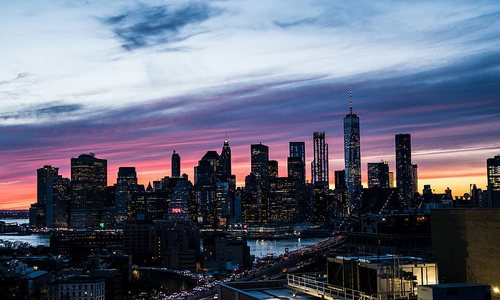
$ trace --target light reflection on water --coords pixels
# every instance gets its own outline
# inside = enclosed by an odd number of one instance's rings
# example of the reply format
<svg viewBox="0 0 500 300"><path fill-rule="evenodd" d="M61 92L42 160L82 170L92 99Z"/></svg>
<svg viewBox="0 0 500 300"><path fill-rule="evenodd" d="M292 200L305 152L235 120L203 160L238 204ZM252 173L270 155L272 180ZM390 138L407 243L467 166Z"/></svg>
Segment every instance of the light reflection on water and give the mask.
<svg viewBox="0 0 500 300"><path fill-rule="evenodd" d="M273 254L274 257L284 253L287 247L289 251L293 251L303 247L311 246L325 239L323 238L293 238L291 239L269 240L248 240L248 244L250 248L250 253L258 258L263 257L269 254ZM42 245L49 246L49 235L44 235L33 234L25 236L9 235L0 235L0 239L10 241L12 242L19 241L28 243L34 246ZM28 219L12 219L8 220L0 220L8 223L12 222L16 222L19 224L28 223Z"/></svg>
<svg viewBox="0 0 500 300"><path fill-rule="evenodd" d="M293 251L303 247L311 246L325 239L323 238L292 238L294 239L272 240L248 240L248 245L250 246L250 250L251 254L258 258L265 256L268 254L273 254L273 256L277 256L285 253L285 249L288 248L289 251Z"/></svg>

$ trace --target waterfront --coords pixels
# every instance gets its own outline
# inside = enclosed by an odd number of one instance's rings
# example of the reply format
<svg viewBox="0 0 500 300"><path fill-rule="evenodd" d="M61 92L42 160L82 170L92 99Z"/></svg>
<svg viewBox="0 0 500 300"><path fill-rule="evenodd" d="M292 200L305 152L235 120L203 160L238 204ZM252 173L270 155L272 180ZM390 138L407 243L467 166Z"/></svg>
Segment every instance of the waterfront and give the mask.
<svg viewBox="0 0 500 300"><path fill-rule="evenodd" d="M247 241L250 248L251 255L253 255L257 258L263 257L269 254L276 256L283 254L288 248L288 251L292 251L315 244L326 239L324 238L290 238L292 239L264 240L260 239L256 240L251 239ZM49 235L31 234L33 235L0 235L0 240L4 240L12 242L18 241L28 243L34 246L44 245L45 246L49 246ZM0 221L11 222L16 222L19 224L27 223L28 219L10 219L6 220L0 220Z"/></svg>

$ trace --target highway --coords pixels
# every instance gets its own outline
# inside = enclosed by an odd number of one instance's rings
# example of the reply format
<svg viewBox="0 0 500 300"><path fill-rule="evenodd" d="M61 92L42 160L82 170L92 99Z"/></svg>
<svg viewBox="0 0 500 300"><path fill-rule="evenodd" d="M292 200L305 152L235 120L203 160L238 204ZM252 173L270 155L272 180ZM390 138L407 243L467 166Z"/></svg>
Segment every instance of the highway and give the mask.
<svg viewBox="0 0 500 300"><path fill-rule="evenodd" d="M306 247L281 255L274 259L266 261L257 262L252 269L233 274L222 280L207 283L197 287L190 291L183 292L169 296L167 299L185 299L189 300L208 299L213 299L217 292L217 287L220 282L244 281L248 281L256 279L276 279L281 277L288 273L296 272L314 263L317 258L327 254L345 241L345 236L338 235L316 244L312 246Z"/></svg>

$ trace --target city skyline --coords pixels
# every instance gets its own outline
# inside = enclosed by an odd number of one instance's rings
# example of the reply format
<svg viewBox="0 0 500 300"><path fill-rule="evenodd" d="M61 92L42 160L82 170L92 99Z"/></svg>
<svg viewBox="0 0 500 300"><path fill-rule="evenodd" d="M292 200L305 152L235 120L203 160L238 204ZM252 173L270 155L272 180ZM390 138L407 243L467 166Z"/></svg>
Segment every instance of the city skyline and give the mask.
<svg viewBox="0 0 500 300"><path fill-rule="evenodd" d="M448 185L457 196L469 191L469 183L486 188L486 160L500 153L499 52L498 28L500 5L484 2L427 2L399 5L390 2L360 3L357 10L339 3L298 2L294 5L278 2L259 6L237 2L193 2L187 6L179 1L163 5L149 2L98 3L94 1L73 3L43 2L3 3L0 37L4 46L0 60L0 119L0 209L26 208L36 199L36 170L47 164L58 168L62 177L69 177L70 159L88 151L108 160L108 184L114 184L119 166L136 166L139 182L146 183L170 175L170 156L174 149L182 156L182 172L193 178L193 168L208 149L220 151L225 135L230 141L233 171L240 186L250 171L249 145L261 142L269 147L270 160L278 160L280 177L286 174L289 141L306 141L306 178L310 181L310 163L312 159L312 131L325 131L329 150L329 178L333 185L333 171L343 169L344 159L342 119L348 111L348 89L353 88L353 107L361 122L362 183L367 186L367 163L389 161L390 171L395 171L394 134L411 133L413 163L418 164L419 192L426 183L441 193ZM160 20L148 23L155 16L179 16L184 21L177 24L165 24Z"/></svg>

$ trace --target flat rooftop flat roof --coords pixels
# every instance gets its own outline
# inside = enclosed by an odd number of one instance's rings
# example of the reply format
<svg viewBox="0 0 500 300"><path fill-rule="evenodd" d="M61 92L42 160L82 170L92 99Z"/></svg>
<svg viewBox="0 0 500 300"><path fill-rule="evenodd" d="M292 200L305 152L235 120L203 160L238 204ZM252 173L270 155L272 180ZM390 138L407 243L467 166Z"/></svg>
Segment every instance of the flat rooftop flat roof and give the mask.
<svg viewBox="0 0 500 300"><path fill-rule="evenodd" d="M239 292L257 299L267 300L294 299L303 300L316 299L318 298L302 293L298 292L294 295L291 289L286 286L286 281L280 280L260 280L262 281L255 280L257 281L236 282L221 284L222 287L228 288Z"/></svg>
<svg viewBox="0 0 500 300"><path fill-rule="evenodd" d="M489 287L491 286L487 284L477 283L466 282L462 283L446 283L430 285L421 285L423 286L433 288L451 288L470 287Z"/></svg>

